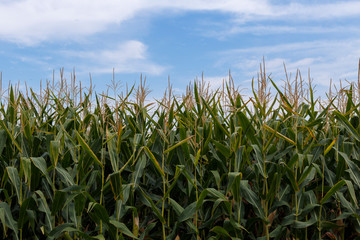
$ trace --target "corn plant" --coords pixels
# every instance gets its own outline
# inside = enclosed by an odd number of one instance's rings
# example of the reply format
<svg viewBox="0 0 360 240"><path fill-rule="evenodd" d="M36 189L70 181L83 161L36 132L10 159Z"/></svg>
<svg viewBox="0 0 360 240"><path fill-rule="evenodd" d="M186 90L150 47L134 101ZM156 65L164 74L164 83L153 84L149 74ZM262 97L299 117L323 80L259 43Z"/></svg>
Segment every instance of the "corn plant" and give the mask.
<svg viewBox="0 0 360 240"><path fill-rule="evenodd" d="M69 85L63 77L63 68L59 84L49 83L37 94L31 88L24 93L11 84L1 99L0 112L0 235L4 239L229 239L360 239L360 211L358 203L360 183L360 125L359 116L360 82L339 89L336 94L329 93L326 102L316 98L311 81L305 83L299 71L293 80L287 73L284 88L278 87L267 74L263 63L257 79L253 80L251 97L246 97L236 88L231 77L216 91L211 91L204 81L191 82L183 96L174 96L170 84L162 100L151 102L146 98L149 92L145 80L122 93L117 93L118 84L113 81L114 94L95 94L92 87L86 89L76 82L74 71Z"/></svg>

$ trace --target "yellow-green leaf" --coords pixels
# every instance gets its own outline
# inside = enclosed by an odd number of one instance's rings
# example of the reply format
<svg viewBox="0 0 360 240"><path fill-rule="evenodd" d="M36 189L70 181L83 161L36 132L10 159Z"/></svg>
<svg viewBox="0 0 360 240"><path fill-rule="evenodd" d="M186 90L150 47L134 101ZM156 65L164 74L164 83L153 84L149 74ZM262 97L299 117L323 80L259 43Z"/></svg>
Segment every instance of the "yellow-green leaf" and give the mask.
<svg viewBox="0 0 360 240"><path fill-rule="evenodd" d="M94 153L88 145L77 131L75 129L75 133L77 137L79 142L81 145L92 158L102 167L103 167L103 164L101 162Z"/></svg>
<svg viewBox="0 0 360 240"><path fill-rule="evenodd" d="M155 167L158 171L164 178L165 174L161 168L158 162L155 157L152 153L148 148L149 147L144 146L144 148L148 156L154 165Z"/></svg>

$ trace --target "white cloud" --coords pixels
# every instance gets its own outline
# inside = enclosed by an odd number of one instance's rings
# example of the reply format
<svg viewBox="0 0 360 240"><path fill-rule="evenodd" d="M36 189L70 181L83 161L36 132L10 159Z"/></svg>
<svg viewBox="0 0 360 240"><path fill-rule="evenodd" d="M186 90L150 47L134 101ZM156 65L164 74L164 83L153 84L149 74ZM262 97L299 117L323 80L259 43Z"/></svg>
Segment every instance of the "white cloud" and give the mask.
<svg viewBox="0 0 360 240"><path fill-rule="evenodd" d="M165 8L177 9L195 11L217 11L238 13L242 14L259 15L257 14L265 15L269 15L271 14L270 10L270 6L266 0L245 0L241 1L233 0L193 0L175 1L171 1L158 1L159 5Z"/></svg>
<svg viewBox="0 0 360 240"><path fill-rule="evenodd" d="M280 17L285 16L293 16L296 18L311 20L312 19L329 19L345 17L358 16L360 13L360 1L341 1L339 2L328 3L322 4L308 4L292 3L288 5L274 6L274 10L276 11L276 15Z"/></svg>
<svg viewBox="0 0 360 240"><path fill-rule="evenodd" d="M103 30L111 23L119 23L127 19L132 18L135 12L141 9L141 1L136 0L130 1L110 1L80 0L75 1L69 0L58 1L52 0L23 0L4 3L0 3L0 38L10 41L19 42L25 44L35 44L45 40L70 39L90 35Z"/></svg>
<svg viewBox="0 0 360 240"><path fill-rule="evenodd" d="M145 59L146 55L146 46L142 42L131 40L132 41L127 41L119 44L113 49L100 50L96 51L74 51L70 50L66 51L62 51L62 53L70 57L76 57L100 61L105 64L117 62L124 62L128 60Z"/></svg>
<svg viewBox="0 0 360 240"><path fill-rule="evenodd" d="M260 25L261 24L251 26L245 25L234 24L228 23L230 24L222 24L216 29L202 31L204 36L211 37L221 40L225 40L234 35L238 34L242 34L249 33L258 36L281 34L324 34L328 33L347 34L357 34L360 32L360 28L356 26L304 26L274 25L266 25L268 24Z"/></svg>
<svg viewBox="0 0 360 240"><path fill-rule="evenodd" d="M322 51L326 49L338 47L349 47L354 45L359 41L356 39L345 39L341 41L333 41L321 40L311 41L297 42L281 44L277 44L266 46L259 46L247 48L232 49L221 52L226 55L231 54L237 55L238 54L242 54L259 53L270 54L286 52L291 53L304 53L304 51L312 52L316 50L317 51Z"/></svg>
<svg viewBox="0 0 360 240"><path fill-rule="evenodd" d="M266 0L245 0L241 1L233 0L186 0L184 1L157 1L158 5L164 8L168 8L188 10L211 11L218 11L234 13L241 16L237 20L241 22L247 20L265 19L288 18L291 20L298 19L308 20L315 19L329 19L346 17L357 16L360 14L360 1L342 1L327 3L316 4L297 2L292 2L288 4L276 4Z"/></svg>
<svg viewBox="0 0 360 240"><path fill-rule="evenodd" d="M210 88L213 90L217 90L217 89L222 87L224 80L228 82L229 76L204 76L204 81L210 84Z"/></svg>
<svg viewBox="0 0 360 240"><path fill-rule="evenodd" d="M121 1L115 0L64 0L60 1L52 0L15 0L13 1L2 1L0 4L0 39L7 41L15 42L27 45L36 44L43 41L72 40L80 38L104 31L113 24L120 24L127 20L136 17L141 17L143 13L155 15L160 12L177 11L218 11L226 13L232 13L240 22L248 20L257 21L263 19L275 19L280 18L292 20L297 19L311 20L312 19L329 19L356 16L360 15L360 2L356 1L328 3L324 4L304 4L296 3L277 5L272 4L266 0L257 0L253 1L249 0L240 1L234 0L185 0L181 1L163 0L148 1L144 0Z"/></svg>
<svg viewBox="0 0 360 240"><path fill-rule="evenodd" d="M47 57L43 58L36 57L24 56L17 56L16 58L20 60L21 62L26 63L33 64L45 67L48 67L49 63L48 65L47 59L48 60L52 58L45 58Z"/></svg>
<svg viewBox="0 0 360 240"><path fill-rule="evenodd" d="M312 66L317 63L315 62L322 60L319 58L312 58L306 57L308 58L301 58L297 60L294 60L282 58L272 58L266 61L265 64L267 71L271 71L273 73L279 73L283 74L285 70L284 67L284 63L287 70L287 71L292 72L296 72L297 69L301 69L306 70L311 66Z"/></svg>
<svg viewBox="0 0 360 240"><path fill-rule="evenodd" d="M120 43L112 49L103 49L91 51L76 51L72 50L64 51L60 52L61 55L72 60L76 60L81 59L84 64L80 68L84 71L95 73L111 73L113 68L115 68L116 72L127 73L136 73L140 72L154 74L154 75L161 74L165 69L165 67L159 65L151 62L147 59L147 47L141 42L133 40Z"/></svg>
<svg viewBox="0 0 360 240"><path fill-rule="evenodd" d="M333 83L338 83L340 79L344 80L344 78L350 81L357 81L357 75L358 63L360 55L360 50L358 47L360 44L360 40L356 39L344 39L341 41L333 41L329 40L293 43L240 49L233 49L220 53L220 59L217 66L233 66L233 71L242 72L250 77L255 77L259 69L259 65L265 55L265 63L267 73L271 73L276 79L285 78L283 63L285 63L288 72L295 74L297 69L300 69L303 77L307 78L308 69L310 69L311 75L315 83L323 87L329 87L330 78L334 80ZM286 55L286 58L281 57Z"/></svg>

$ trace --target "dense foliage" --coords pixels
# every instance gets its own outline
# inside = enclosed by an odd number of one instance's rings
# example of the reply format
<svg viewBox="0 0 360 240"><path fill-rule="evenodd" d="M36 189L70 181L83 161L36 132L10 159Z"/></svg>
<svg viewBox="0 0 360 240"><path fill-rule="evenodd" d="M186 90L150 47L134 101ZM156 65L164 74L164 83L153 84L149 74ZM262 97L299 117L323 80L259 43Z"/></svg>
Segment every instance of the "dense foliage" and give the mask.
<svg viewBox="0 0 360 240"><path fill-rule="evenodd" d="M210 92L202 82L194 83L182 97L175 97L169 88L162 101L146 105L147 90L143 84L124 95L95 95L90 91L82 92L72 84L70 91L62 85L45 88L41 94L20 92L10 87L7 98L2 98L0 113L0 237L6 239L244 239L360 239L360 209L357 200L360 196L360 136L358 87L353 85L339 91L336 99L330 95L328 101L315 100L311 84L305 85L298 75L294 82L287 81L284 88L279 88L261 72L257 89L253 88L253 95L249 98L240 95L231 81L216 92ZM273 90L270 95L269 84Z"/></svg>

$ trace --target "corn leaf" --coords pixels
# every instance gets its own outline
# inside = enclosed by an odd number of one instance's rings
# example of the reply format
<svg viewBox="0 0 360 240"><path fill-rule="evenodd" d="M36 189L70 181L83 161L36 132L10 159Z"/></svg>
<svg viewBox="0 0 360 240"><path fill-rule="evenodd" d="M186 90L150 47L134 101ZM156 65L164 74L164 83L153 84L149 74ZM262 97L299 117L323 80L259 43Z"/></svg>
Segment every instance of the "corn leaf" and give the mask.
<svg viewBox="0 0 360 240"><path fill-rule="evenodd" d="M85 150L91 157L96 162L102 167L103 167L103 165L91 149L81 136L76 130L75 133L79 142L81 145Z"/></svg>
<svg viewBox="0 0 360 240"><path fill-rule="evenodd" d="M144 147L144 148L148 156L157 170L160 174L160 175L164 177L165 175L165 174L161 168L158 162L150 150L145 146Z"/></svg>
<svg viewBox="0 0 360 240"><path fill-rule="evenodd" d="M335 184L325 195L321 200L320 203L323 204L335 193L346 183L344 180L341 180Z"/></svg>

